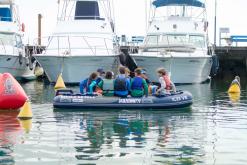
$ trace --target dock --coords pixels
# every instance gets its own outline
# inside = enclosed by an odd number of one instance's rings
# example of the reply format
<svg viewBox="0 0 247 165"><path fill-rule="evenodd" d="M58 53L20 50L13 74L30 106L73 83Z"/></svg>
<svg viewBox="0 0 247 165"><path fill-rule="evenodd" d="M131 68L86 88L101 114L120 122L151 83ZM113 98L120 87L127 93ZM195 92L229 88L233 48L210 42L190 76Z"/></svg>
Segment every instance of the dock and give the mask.
<svg viewBox="0 0 247 165"><path fill-rule="evenodd" d="M218 46L215 48L215 52L219 60L219 70L217 75L215 76L221 78L232 76L230 77L232 77L236 75L245 76L247 72L247 47L231 46Z"/></svg>

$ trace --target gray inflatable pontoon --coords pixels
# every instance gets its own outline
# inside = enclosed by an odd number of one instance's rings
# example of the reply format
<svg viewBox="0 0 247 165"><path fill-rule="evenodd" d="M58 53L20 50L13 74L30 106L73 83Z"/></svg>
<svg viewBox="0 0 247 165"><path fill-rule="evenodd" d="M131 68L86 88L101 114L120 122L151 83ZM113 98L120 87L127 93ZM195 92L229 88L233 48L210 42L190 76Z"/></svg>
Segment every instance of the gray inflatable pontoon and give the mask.
<svg viewBox="0 0 247 165"><path fill-rule="evenodd" d="M53 104L54 108L65 109L165 109L182 108L189 107L193 102L192 94L188 92L182 91L177 92L169 95L156 97L157 96L153 96L138 98L129 97L125 98L113 97L108 97L93 95L88 95L74 94L73 91L69 90L59 90L56 95L57 95L54 99Z"/></svg>

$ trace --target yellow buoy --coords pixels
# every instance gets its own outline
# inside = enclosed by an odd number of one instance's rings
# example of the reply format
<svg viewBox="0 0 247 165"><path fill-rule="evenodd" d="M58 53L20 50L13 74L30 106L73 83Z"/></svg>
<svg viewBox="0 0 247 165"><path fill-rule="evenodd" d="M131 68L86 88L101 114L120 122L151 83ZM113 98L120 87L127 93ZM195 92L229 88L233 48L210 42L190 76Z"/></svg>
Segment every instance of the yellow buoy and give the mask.
<svg viewBox="0 0 247 165"><path fill-rule="evenodd" d="M32 120L30 119L28 120L19 120L20 123L22 127L25 131L27 133L29 133L32 127Z"/></svg>
<svg viewBox="0 0 247 165"><path fill-rule="evenodd" d="M240 98L240 93L228 93L230 100L232 103L236 103L239 102Z"/></svg>
<svg viewBox="0 0 247 165"><path fill-rule="evenodd" d="M240 86L238 84L234 83L235 84L232 84L228 90L228 93L240 93L241 91Z"/></svg>
<svg viewBox="0 0 247 165"><path fill-rule="evenodd" d="M61 73L58 77L57 81L54 88L55 90L64 89L66 88L65 84L62 77L62 75Z"/></svg>
<svg viewBox="0 0 247 165"><path fill-rule="evenodd" d="M26 102L23 107L22 107L18 116L19 119L22 120L28 120L32 119L33 114L32 116L32 114L31 105L29 101L26 101Z"/></svg>

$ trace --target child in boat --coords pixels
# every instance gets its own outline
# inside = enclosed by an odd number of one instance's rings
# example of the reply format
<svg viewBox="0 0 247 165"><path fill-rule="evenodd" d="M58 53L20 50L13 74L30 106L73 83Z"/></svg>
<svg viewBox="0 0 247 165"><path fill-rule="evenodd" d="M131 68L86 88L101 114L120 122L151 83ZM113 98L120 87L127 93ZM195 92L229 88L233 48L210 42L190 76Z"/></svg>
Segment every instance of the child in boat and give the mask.
<svg viewBox="0 0 247 165"><path fill-rule="evenodd" d="M240 82L240 77L239 76L235 76L235 78L232 82L231 84L234 85L232 84L236 84L240 87L241 87Z"/></svg>
<svg viewBox="0 0 247 165"><path fill-rule="evenodd" d="M105 77L102 82L98 85L101 86L102 86L103 91L103 95L106 96L114 96L114 85L113 72L109 71L107 72L106 73Z"/></svg>
<svg viewBox="0 0 247 165"><path fill-rule="evenodd" d="M135 76L131 81L131 96L134 97L141 97L145 95L146 96L148 96L148 86L145 79L143 79L141 75L142 75L142 70L138 68L135 71Z"/></svg>
<svg viewBox="0 0 247 165"><path fill-rule="evenodd" d="M175 86L172 81L171 81L169 76L165 69L163 68L161 68L157 70L157 72L159 79L160 86L156 92L156 95L165 95L169 93L170 93L170 91L176 92L176 90Z"/></svg>
<svg viewBox="0 0 247 165"><path fill-rule="evenodd" d="M90 77L80 82L80 93L84 94L85 92L90 94L94 94L92 93L96 92L96 90L98 86L98 84L100 84L102 80L99 82L97 82L98 77L98 73L96 72L94 72L89 76Z"/></svg>
<svg viewBox="0 0 247 165"><path fill-rule="evenodd" d="M124 67L120 67L119 70L119 75L117 75L115 80L114 83L114 95L116 96L123 97L127 97L129 93L130 89L130 80L127 76L126 78L126 68Z"/></svg>

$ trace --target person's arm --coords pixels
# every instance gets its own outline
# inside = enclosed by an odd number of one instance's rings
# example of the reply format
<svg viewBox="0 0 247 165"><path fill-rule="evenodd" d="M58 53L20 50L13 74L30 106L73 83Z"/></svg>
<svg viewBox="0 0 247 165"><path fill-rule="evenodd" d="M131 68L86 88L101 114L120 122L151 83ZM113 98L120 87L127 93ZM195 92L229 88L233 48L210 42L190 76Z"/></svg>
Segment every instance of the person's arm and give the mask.
<svg viewBox="0 0 247 165"><path fill-rule="evenodd" d="M104 81L102 80L96 85L103 90L103 87Z"/></svg>
<svg viewBox="0 0 247 165"><path fill-rule="evenodd" d="M90 85L89 86L89 92L91 95L94 91L94 87L97 85L96 81L92 81Z"/></svg>
<svg viewBox="0 0 247 165"><path fill-rule="evenodd" d="M175 92L177 91L176 88L175 84L172 82L171 81L172 91Z"/></svg>
<svg viewBox="0 0 247 165"><path fill-rule="evenodd" d="M161 78L160 76L159 81L159 82L161 86L157 91L157 93L159 93L163 90L166 89L166 84L162 76Z"/></svg>
<svg viewBox="0 0 247 165"><path fill-rule="evenodd" d="M148 85L145 79L143 79L144 93L145 96L148 96Z"/></svg>

